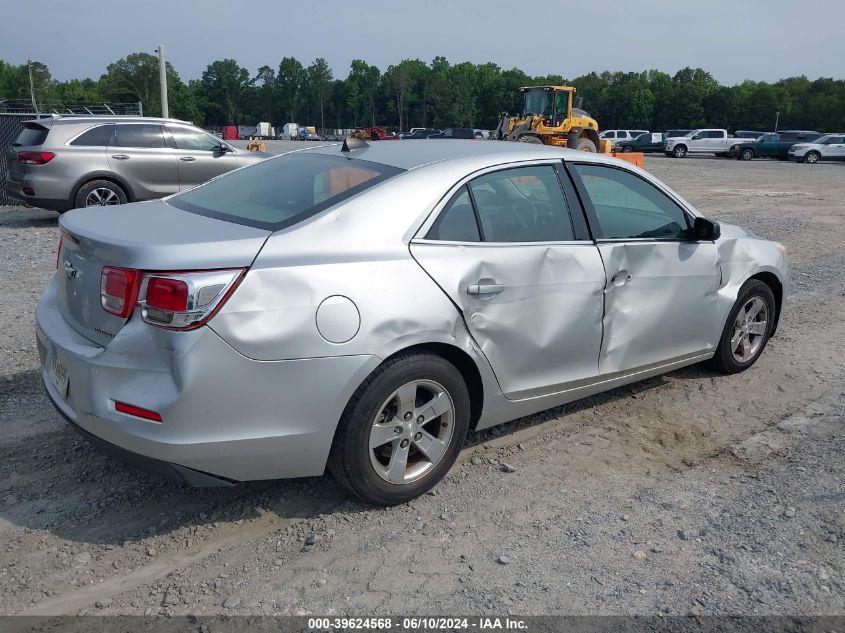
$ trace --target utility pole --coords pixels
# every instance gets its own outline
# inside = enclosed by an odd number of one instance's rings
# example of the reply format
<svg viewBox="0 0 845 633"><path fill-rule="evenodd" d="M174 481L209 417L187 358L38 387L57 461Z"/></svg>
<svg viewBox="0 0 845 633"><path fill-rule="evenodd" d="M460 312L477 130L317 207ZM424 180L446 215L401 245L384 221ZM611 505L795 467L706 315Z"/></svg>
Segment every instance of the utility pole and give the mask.
<svg viewBox="0 0 845 633"><path fill-rule="evenodd" d="M776 113L776 120L775 127L774 131L777 132L778 128L779 120L779 116L780 112L778 110Z"/></svg>
<svg viewBox="0 0 845 633"><path fill-rule="evenodd" d="M164 119L169 117L167 88L166 65L164 51L164 47L160 45L156 50L157 51L159 58L160 90L161 99L161 115Z"/></svg>
<svg viewBox="0 0 845 633"><path fill-rule="evenodd" d="M35 96L34 85L31 66L31 60L28 60L28 70L30 87L32 107L36 115L40 114L39 113Z"/></svg>

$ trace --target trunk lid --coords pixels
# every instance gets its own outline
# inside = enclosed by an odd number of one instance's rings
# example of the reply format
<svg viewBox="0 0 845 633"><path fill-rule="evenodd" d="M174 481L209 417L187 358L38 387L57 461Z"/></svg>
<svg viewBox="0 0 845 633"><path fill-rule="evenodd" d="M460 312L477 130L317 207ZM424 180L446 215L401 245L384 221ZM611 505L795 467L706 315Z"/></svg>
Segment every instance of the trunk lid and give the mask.
<svg viewBox="0 0 845 633"><path fill-rule="evenodd" d="M63 317L76 331L98 344L106 346L128 320L106 312L100 303L100 279L103 266L113 266L150 271L179 271L247 267L251 265L270 233L265 230L197 215L173 207L161 200L126 205L80 209L65 213L59 220L62 237L61 251L58 258L59 304Z"/></svg>

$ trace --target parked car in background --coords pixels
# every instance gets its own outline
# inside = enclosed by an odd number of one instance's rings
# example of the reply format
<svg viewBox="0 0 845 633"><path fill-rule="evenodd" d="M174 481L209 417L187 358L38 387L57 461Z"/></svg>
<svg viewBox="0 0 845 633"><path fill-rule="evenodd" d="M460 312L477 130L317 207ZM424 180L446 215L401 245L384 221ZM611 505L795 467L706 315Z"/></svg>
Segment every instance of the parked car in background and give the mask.
<svg viewBox="0 0 845 633"><path fill-rule="evenodd" d="M630 140L642 134L647 132L647 130L604 130L599 135L599 139L608 139L612 143L615 141Z"/></svg>
<svg viewBox="0 0 845 633"><path fill-rule="evenodd" d="M803 162L814 164L820 161L845 161L845 133L835 133L822 136L809 143L799 143L792 145L788 152L789 159L798 162Z"/></svg>
<svg viewBox="0 0 845 633"><path fill-rule="evenodd" d="M447 128L439 134L430 136L433 139L456 139L473 140L476 138L474 130L470 128Z"/></svg>
<svg viewBox="0 0 845 633"><path fill-rule="evenodd" d="M415 128L414 130L408 133L401 134L400 137L403 140L412 140L425 139L442 134L441 130L430 128Z"/></svg>
<svg viewBox="0 0 845 633"><path fill-rule="evenodd" d="M656 133L646 132L632 139L620 141L616 142L613 146L613 151L626 153L635 152L649 153L656 152L662 152L664 144L664 133Z"/></svg>
<svg viewBox="0 0 845 633"><path fill-rule="evenodd" d="M110 210L83 208L60 218L59 265L36 308L36 338L46 393L69 424L95 445L193 485L229 485L238 481L322 475L327 468L347 491L375 504L402 504L432 489L452 467L469 433L706 360L723 373L739 373L753 366L776 330L789 282L784 246L709 220L652 175L605 156L526 143L481 143L455 140L449 143L377 143L318 147L281 155L162 201Z"/></svg>
<svg viewBox="0 0 845 633"><path fill-rule="evenodd" d="M58 117L28 121L7 154L6 188L8 195L27 204L63 212L76 207L107 206L158 198L189 189L214 177L243 166L253 164L267 158L270 154L239 149L192 125L178 120L138 117Z"/></svg>
<svg viewBox="0 0 845 633"><path fill-rule="evenodd" d="M740 130L736 130L732 136L735 138L750 139L755 139L767 133L766 132L760 131Z"/></svg>
<svg viewBox="0 0 845 633"><path fill-rule="evenodd" d="M815 132L807 132L798 136L784 133L767 133L755 139L743 141L732 146L731 155L735 158L742 160L751 160L755 158L776 158L782 160L787 160L789 156L789 150L797 142L809 142L818 139L822 134Z"/></svg>
<svg viewBox="0 0 845 633"><path fill-rule="evenodd" d="M733 137L729 136L725 129L697 129L682 137L667 137L664 142L664 151L667 156L673 156L677 158L682 158L689 154L714 154L718 156L728 156L731 148L738 141Z"/></svg>
<svg viewBox="0 0 845 633"><path fill-rule="evenodd" d="M322 140L320 136L306 127L299 127L298 137L297 135L298 140L307 141L318 141Z"/></svg>

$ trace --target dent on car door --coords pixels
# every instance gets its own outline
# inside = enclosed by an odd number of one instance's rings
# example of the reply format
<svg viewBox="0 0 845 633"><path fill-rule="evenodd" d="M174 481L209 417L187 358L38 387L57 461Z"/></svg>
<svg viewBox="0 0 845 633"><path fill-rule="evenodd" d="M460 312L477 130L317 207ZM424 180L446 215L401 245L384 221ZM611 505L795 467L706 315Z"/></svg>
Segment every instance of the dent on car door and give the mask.
<svg viewBox="0 0 845 633"><path fill-rule="evenodd" d="M220 151L220 147L225 147L218 138L195 129L185 127L171 126L169 130L177 151L179 175L179 184L180 190L186 190L203 183L219 175L233 170L238 167L237 156L232 152Z"/></svg>
<svg viewBox="0 0 845 633"><path fill-rule="evenodd" d="M539 165L503 169L477 177L456 191L424 235L412 241L411 253L460 309L470 332L488 360L506 397L515 399L559 391L565 384L597 376L601 335L602 299L604 272L597 248L585 238L586 226L583 216L573 224L561 189L556 165Z"/></svg>
<svg viewBox="0 0 845 633"><path fill-rule="evenodd" d="M110 169L131 187L134 198L140 200L157 198L177 192L179 179L176 159L171 148L167 146L161 126L154 124L120 123L115 125L115 133L107 150L106 154Z"/></svg>
<svg viewBox="0 0 845 633"><path fill-rule="evenodd" d="M628 170L598 164L573 164L568 167L582 196L606 271L605 309L603 323L604 332L599 361L600 373L605 374L624 372L707 353L715 348L721 331L717 313L717 293L721 279L717 247L713 242L698 242L690 239L688 215L674 200L650 182Z"/></svg>

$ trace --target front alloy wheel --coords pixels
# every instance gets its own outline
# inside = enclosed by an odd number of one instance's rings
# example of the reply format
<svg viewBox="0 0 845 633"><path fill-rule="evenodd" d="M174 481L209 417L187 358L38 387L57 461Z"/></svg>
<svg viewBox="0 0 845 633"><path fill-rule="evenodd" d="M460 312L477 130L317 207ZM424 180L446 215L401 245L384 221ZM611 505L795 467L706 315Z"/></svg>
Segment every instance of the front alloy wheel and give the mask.
<svg viewBox="0 0 845 633"><path fill-rule="evenodd" d="M776 314L776 305L774 295L769 285L757 279L748 280L742 287L726 323L714 356L710 362L712 367L724 373L739 373L751 367L760 356L767 343L772 331Z"/></svg>
<svg viewBox="0 0 845 633"><path fill-rule="evenodd" d="M739 363L747 362L756 356L760 350L768 330L768 308L762 298L755 296L746 302L735 318L733 332L731 338L731 352L735 360Z"/></svg>
<svg viewBox="0 0 845 633"><path fill-rule="evenodd" d="M812 164L819 162L820 158L820 153L813 151L807 153L805 157L805 162Z"/></svg>

